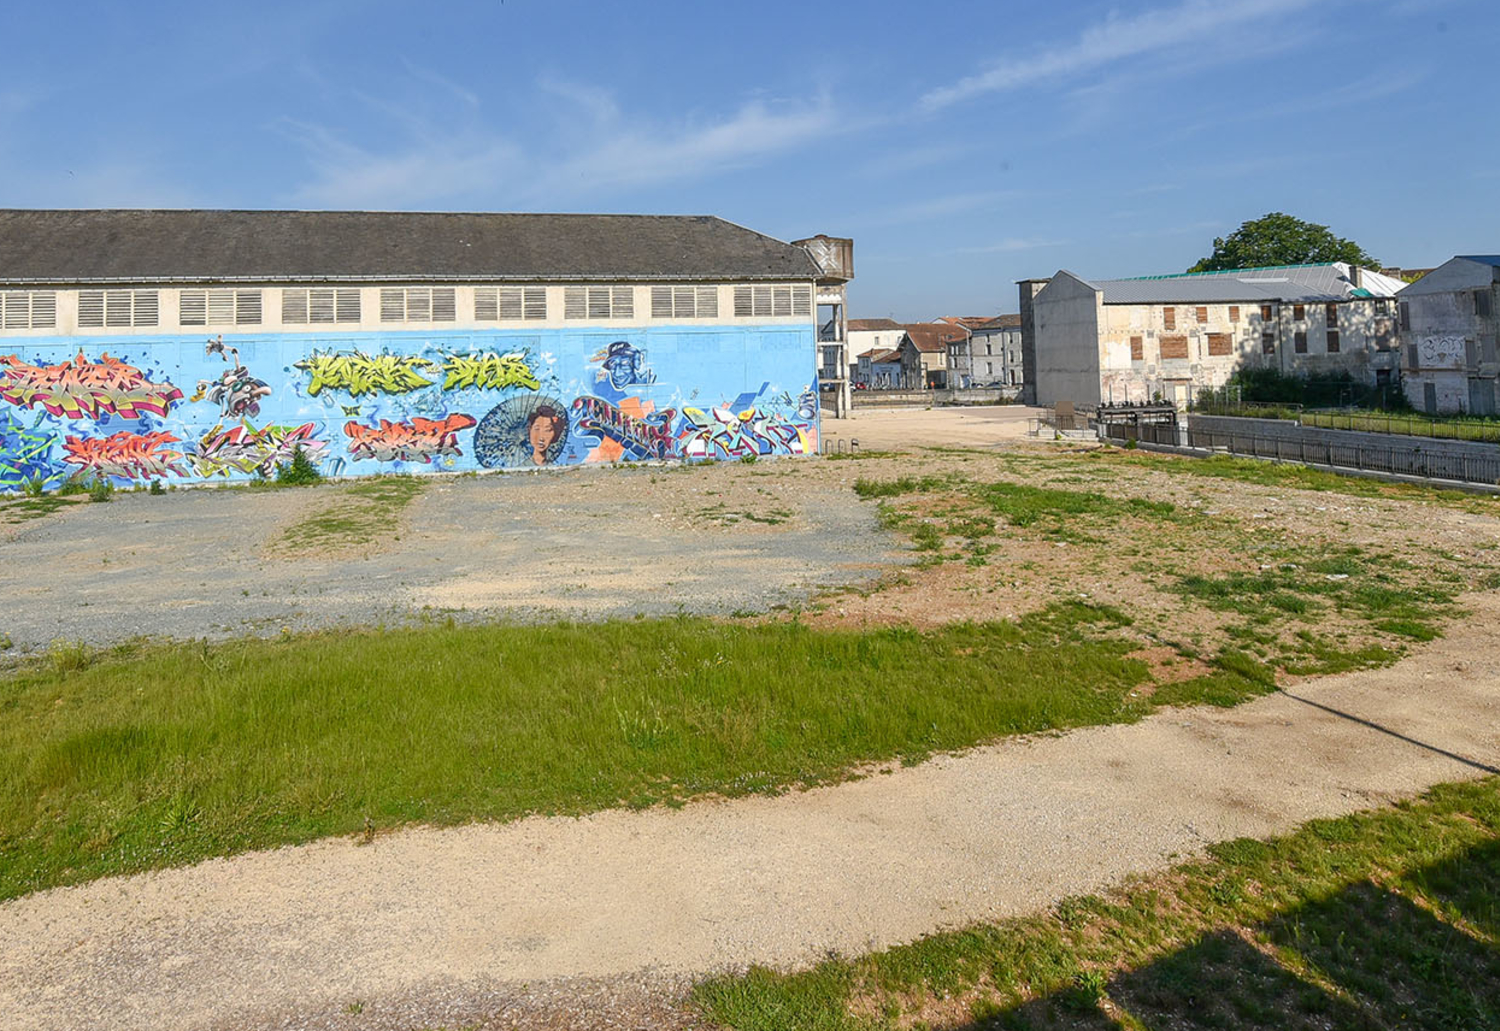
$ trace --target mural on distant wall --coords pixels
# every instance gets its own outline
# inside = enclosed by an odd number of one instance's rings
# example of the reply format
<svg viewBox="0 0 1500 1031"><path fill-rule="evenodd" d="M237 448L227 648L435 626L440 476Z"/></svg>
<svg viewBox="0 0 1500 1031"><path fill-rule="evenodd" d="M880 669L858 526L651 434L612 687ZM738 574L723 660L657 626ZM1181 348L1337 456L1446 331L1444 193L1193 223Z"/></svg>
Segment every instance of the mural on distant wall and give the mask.
<svg viewBox="0 0 1500 1031"><path fill-rule="evenodd" d="M225 336L20 339L0 343L0 492L97 476L125 485L157 479L240 479L270 476L299 449L329 475L460 469L530 469L594 462L702 460L816 453L819 435L812 328L673 327L610 334L556 330L411 333L246 334ZM197 383L189 398L175 384Z"/></svg>

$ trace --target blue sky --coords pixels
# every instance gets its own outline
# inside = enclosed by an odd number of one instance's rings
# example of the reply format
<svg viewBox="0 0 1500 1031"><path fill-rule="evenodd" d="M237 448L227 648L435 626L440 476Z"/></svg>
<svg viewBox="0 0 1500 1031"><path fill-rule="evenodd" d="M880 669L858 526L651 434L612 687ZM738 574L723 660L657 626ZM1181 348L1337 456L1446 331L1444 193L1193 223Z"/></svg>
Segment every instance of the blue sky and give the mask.
<svg viewBox="0 0 1500 1031"><path fill-rule="evenodd" d="M515 0L470 5L309 2L212 6L141 1L129 4L12 5L4 17L7 57L0 70L0 205L31 207L168 206L713 213L785 239L824 232L856 239L852 314L917 319L1015 310L1015 279L1067 268L1091 278L1181 271L1242 221L1276 209L1331 226L1388 263L1424 267L1458 253L1500 251L1500 120L1494 100L1494 55L1500 51L1500 0L1180 0L1065 3L634 3Z"/></svg>

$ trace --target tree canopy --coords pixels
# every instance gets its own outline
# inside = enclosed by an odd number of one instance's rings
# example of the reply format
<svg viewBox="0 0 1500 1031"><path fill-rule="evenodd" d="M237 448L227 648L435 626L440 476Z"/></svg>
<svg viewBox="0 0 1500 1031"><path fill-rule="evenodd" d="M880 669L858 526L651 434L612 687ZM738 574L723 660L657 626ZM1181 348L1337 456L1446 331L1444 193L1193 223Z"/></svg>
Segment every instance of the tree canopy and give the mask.
<svg viewBox="0 0 1500 1031"><path fill-rule="evenodd" d="M1272 212L1258 219L1247 221L1227 237L1214 239L1213 253L1195 264L1188 272L1204 272L1256 267L1313 263L1342 262L1379 269L1379 262L1353 241L1335 236L1327 226L1309 223L1281 212Z"/></svg>

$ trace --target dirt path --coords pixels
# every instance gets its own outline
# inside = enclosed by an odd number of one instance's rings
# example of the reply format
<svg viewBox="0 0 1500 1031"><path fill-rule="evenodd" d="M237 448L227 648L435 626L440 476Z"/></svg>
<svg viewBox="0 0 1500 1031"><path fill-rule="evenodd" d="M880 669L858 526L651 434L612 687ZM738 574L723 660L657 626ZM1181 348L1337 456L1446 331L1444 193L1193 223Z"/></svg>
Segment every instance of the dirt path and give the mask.
<svg viewBox="0 0 1500 1031"><path fill-rule="evenodd" d="M806 964L831 950L858 951L904 941L945 926L1027 911L1159 867L1214 840L1283 831L1309 818L1343 813L1500 765L1500 595L1481 595L1450 637L1386 670L1329 678L1231 710L1168 711L1139 724L1010 741L829 789L656 811L406 832L363 845L339 840L44 893L0 906L0 1025L5 1028L406 1027L441 1024L562 977L587 985L629 985L751 963Z"/></svg>

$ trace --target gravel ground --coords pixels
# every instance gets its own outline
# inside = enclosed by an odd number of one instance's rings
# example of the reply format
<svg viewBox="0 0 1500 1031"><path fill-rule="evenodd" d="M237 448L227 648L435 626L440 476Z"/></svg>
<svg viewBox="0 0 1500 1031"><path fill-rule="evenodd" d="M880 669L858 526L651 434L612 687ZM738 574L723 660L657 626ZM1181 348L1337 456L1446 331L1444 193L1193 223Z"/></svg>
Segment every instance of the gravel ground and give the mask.
<svg viewBox="0 0 1500 1031"><path fill-rule="evenodd" d="M403 831L364 845L346 838L50 891L0 905L0 1027L94 1029L260 1028L605 1027L690 1026L691 1016L673 1007L692 976L757 963L787 966L811 963L831 951L862 952L970 921L1023 913L1163 866L1218 839L1283 832L1310 818L1347 813L1500 765L1500 595L1467 597L1472 616L1441 640L1387 669L1328 678L1235 708L1165 711L1141 723L1012 740L838 786L777 797L694 803L681 810L610 811L579 819L535 818L508 824Z"/></svg>

